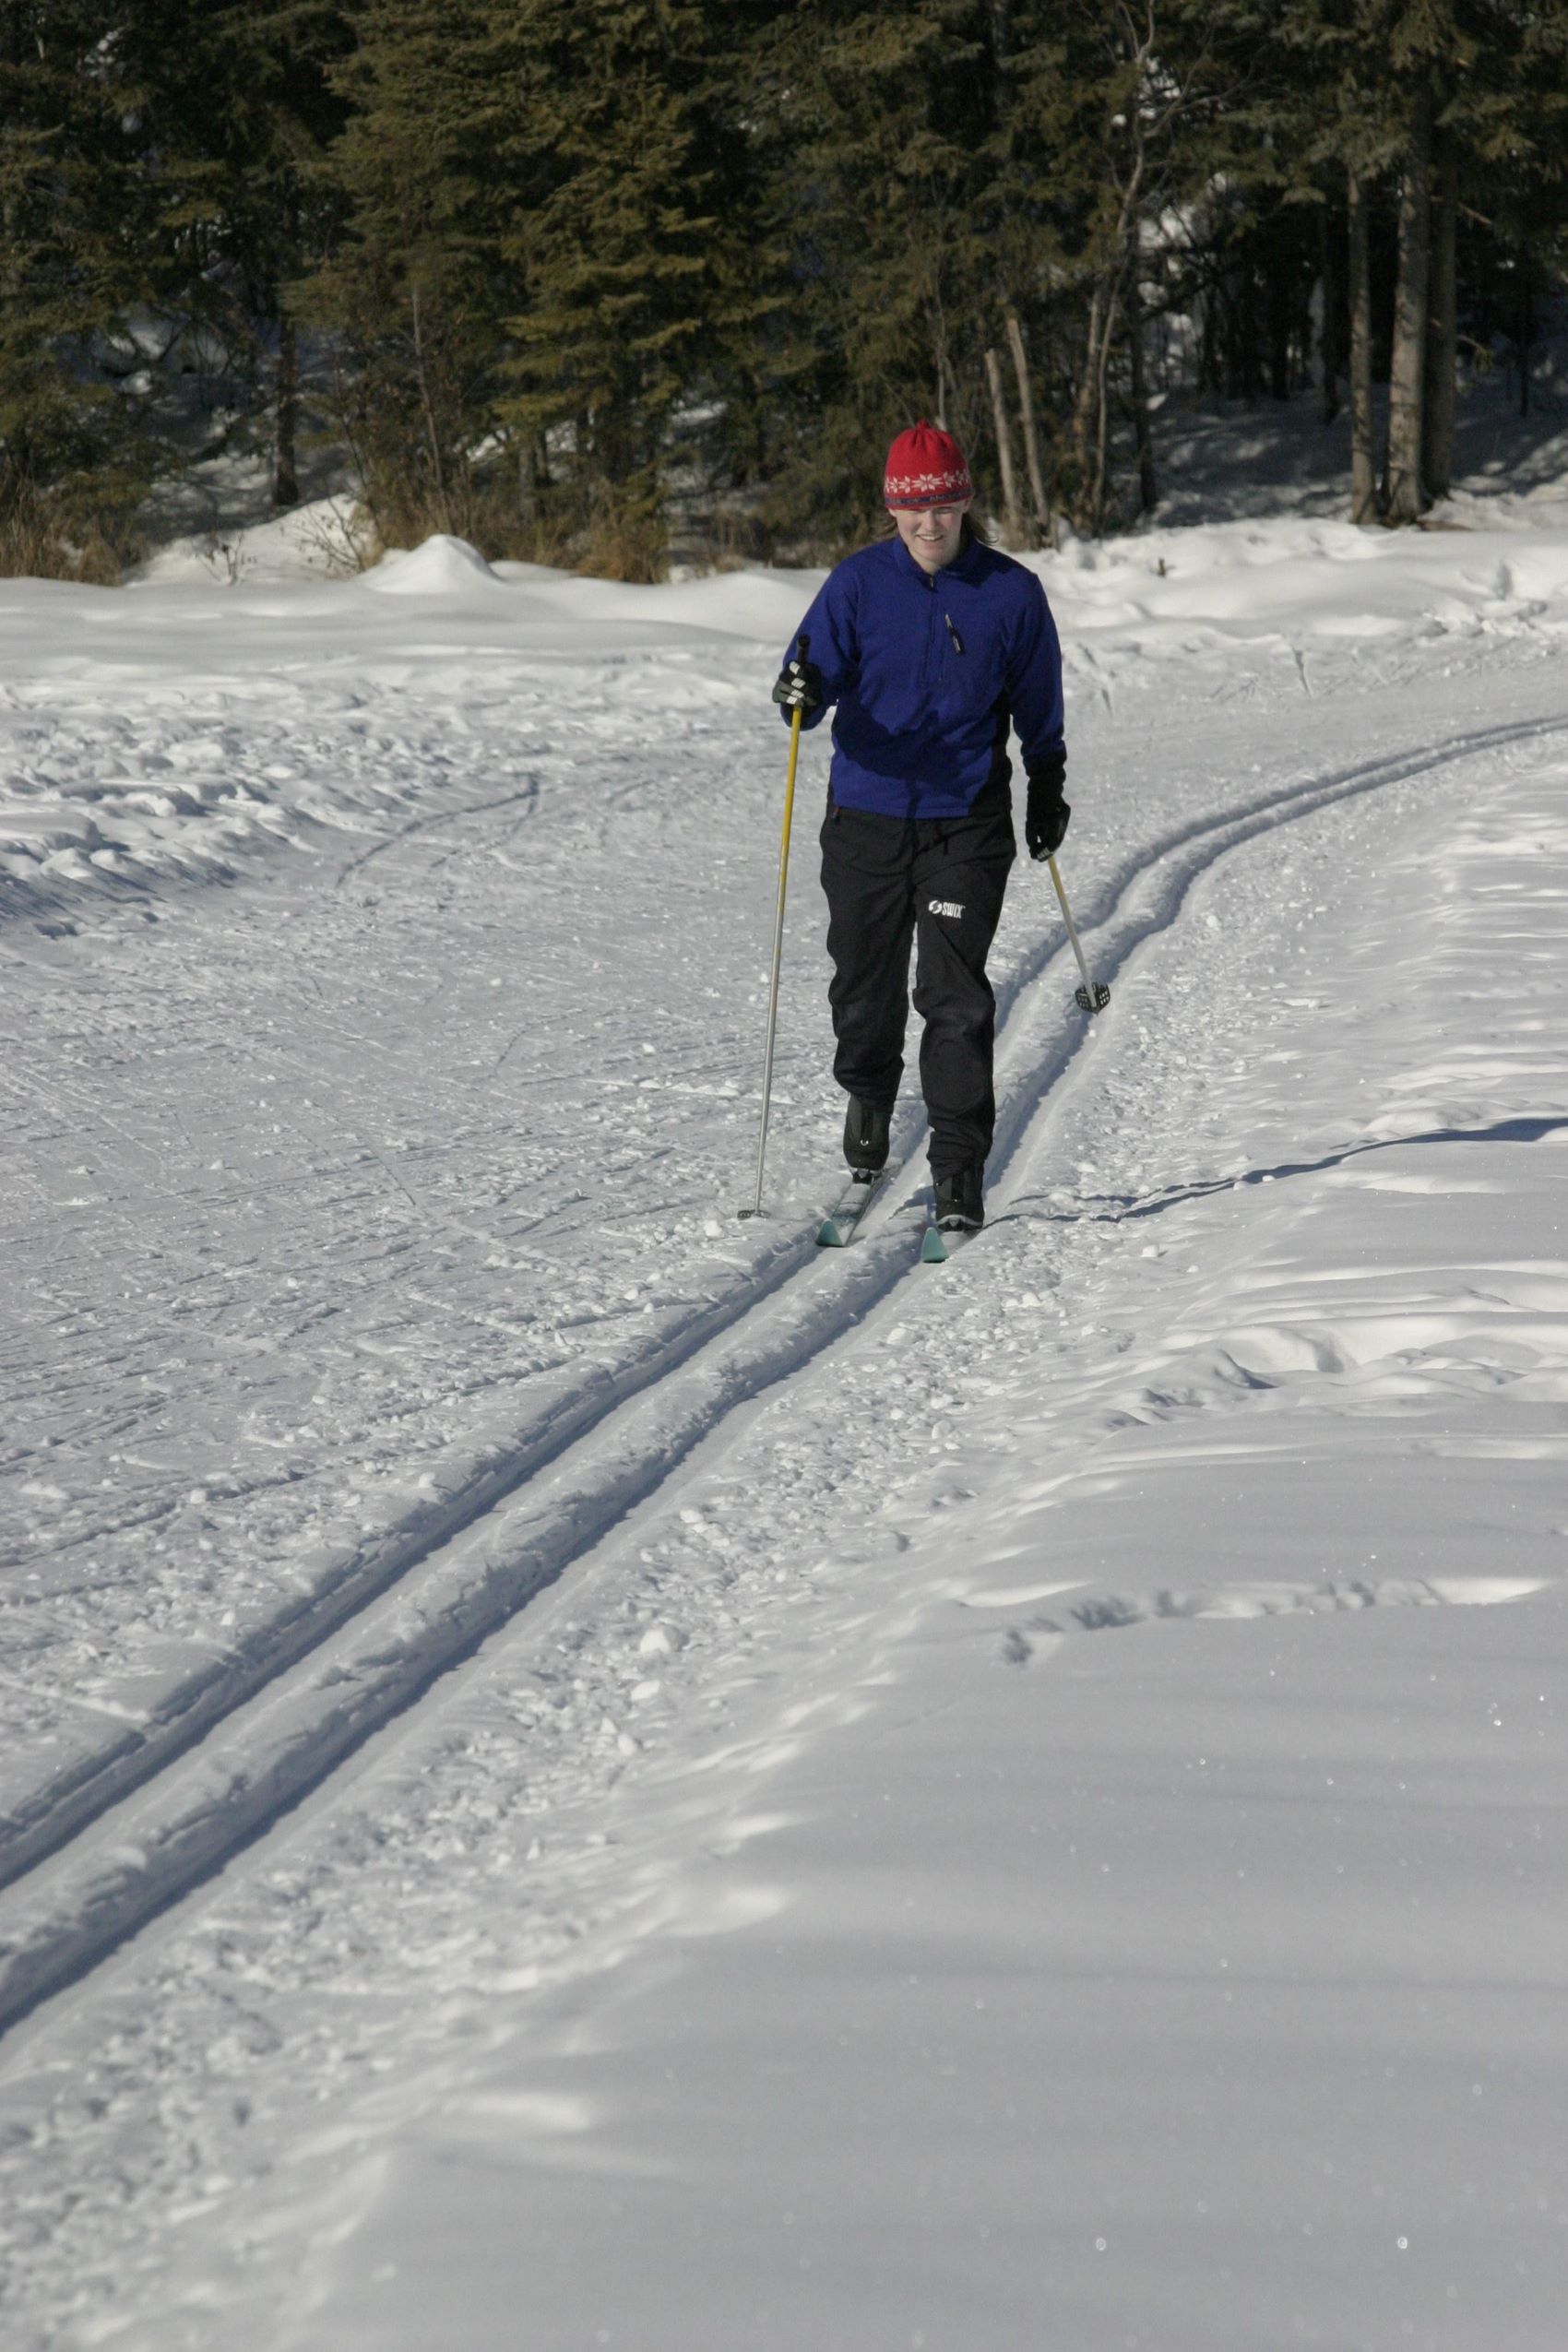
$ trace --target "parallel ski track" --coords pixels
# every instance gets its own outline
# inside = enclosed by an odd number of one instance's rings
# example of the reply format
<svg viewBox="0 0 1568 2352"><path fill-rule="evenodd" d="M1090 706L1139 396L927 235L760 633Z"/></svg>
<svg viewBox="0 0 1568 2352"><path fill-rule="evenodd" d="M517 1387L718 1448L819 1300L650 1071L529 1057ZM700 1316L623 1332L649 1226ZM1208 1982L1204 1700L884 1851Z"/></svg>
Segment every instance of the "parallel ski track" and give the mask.
<svg viewBox="0 0 1568 2352"><path fill-rule="evenodd" d="M774 1252L749 1280L615 1378L584 1382L517 1454L387 1544L359 1579L257 1648L227 1681L12 1837L0 1860L0 2033L80 1978L323 1783L363 1741L410 1706L673 1475L728 1416L810 1363L907 1279L921 1280L908 1188L893 1179L849 1253L818 1252L810 1227ZM1488 728L1265 794L1227 814L1171 830L1111 874L1080 927L1092 935L1095 978L1113 981L1143 943L1174 923L1194 885L1232 849L1283 823L1499 749L1568 733L1568 716ZM1068 951L1051 938L1020 968L1008 992L998 1060L998 1123L992 1169L1000 1175L1087 1036L1069 999L1051 1013L1035 985Z"/></svg>

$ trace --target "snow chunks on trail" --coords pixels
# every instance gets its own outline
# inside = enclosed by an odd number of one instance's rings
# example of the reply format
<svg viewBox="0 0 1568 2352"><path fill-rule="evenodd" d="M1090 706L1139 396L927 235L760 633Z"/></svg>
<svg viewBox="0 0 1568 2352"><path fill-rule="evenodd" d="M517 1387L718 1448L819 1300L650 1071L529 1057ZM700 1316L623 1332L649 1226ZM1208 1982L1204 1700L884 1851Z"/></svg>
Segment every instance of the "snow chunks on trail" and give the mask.
<svg viewBox="0 0 1568 2352"><path fill-rule="evenodd" d="M997 946L1001 1115L986 1232L945 1270L916 1268L921 1129L908 1099L894 1134L902 1167L850 1252L816 1253L812 1228L839 1181L818 909L795 877L766 1221L745 1228L783 738L765 691L810 583L758 572L636 590L423 550L369 584L158 585L80 604L68 658L49 596L6 584L34 655L0 676L20 802L86 808L142 878L15 853L6 902L9 1144L6 1490L4 1950L15 2002L0 2228L23 2343L116 2325L125 2343L434 2341L441 2180L463 2180L475 2346L529 2310L538 2342L783 2342L815 2341L1032 2341L1041 2325L1198 2346L1350 2325L1335 2297L1443 2340L1392 2265L1281 2266L1273 2215L1348 2227L1327 2190L1308 2196L1243 2087L1195 2147L1207 2201L1254 2213L1211 2276L1194 2252L1168 2120L1213 2095L1237 1990L1257 2083L1320 2165L1355 2166L1284 2059L1350 2002L1381 2069L1394 2005L1455 1954L1419 2084L1483 2079L1480 1947L1457 1913L1467 1884L1514 1937L1510 1990L1554 1990L1537 1869L1547 1786L1525 1683L1557 1639L1559 1411L1568 1369L1557 1226L1563 699L1550 547L1516 606L1482 545L1301 544L1289 529L1072 553L1050 577L1076 664L1072 898L1114 1006L1087 1032L1049 896L1020 865ZM1556 2193L1536 2110L1510 2078L1473 2126L1494 2242L1526 2262L1498 2201ZM1388 2199L1442 2224L1461 2144L1434 2130L1426 2177L1339 2075ZM1417 1923L1373 1894L1404 1779L1431 1768ZM1291 1978L1289 1852L1366 1969ZM1319 1787L1347 1739L1392 1812L1341 1815ZM141 807L153 759L249 797ZM718 2263L669 2226L670 2178L691 2213L730 2216ZM1461 2313L1491 2275L1484 2248L1454 2237ZM1148 1984L1196 2019L1191 2039L1150 2023ZM764 2028L796 2053L793 2084L767 2083ZM1096 2152L1087 2188L1047 2160L1057 2144ZM1158 2259L1120 2255L1140 2215L1158 2217ZM1183 622L1183 561L1211 582ZM1270 1891L1233 1914L1238 1869Z"/></svg>

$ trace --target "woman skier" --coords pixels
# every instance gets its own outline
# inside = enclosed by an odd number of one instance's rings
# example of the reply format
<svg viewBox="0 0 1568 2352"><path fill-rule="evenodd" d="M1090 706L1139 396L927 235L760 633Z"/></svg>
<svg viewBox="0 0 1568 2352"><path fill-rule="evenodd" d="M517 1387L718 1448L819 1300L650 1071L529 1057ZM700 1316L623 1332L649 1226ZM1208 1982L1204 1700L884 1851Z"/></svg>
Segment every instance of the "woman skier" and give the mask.
<svg viewBox="0 0 1568 2352"><path fill-rule="evenodd" d="M902 1075L911 944L916 944L915 1008L924 1022L920 1058L938 1227L977 1229L983 1221L983 1170L993 1135L994 996L984 969L1016 852L1006 740L1016 727L1028 784L1024 835L1032 858L1048 859L1061 844L1068 824L1059 639L1041 585L1029 570L984 543L968 518L973 492L964 453L949 434L923 420L893 440L885 468L884 500L896 531L837 565L800 624L810 657L788 659L772 693L786 718L799 707L808 728L837 706L821 875L828 904L836 1077L849 1096L843 1146L851 1170L878 1171L887 1161L890 1120Z"/></svg>

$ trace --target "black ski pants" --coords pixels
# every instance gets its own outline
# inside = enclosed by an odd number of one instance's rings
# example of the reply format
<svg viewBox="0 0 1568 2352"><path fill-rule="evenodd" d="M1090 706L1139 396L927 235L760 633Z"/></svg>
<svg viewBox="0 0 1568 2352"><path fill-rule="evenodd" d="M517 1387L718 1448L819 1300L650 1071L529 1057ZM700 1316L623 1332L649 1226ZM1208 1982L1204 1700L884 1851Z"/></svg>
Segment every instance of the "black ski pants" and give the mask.
<svg viewBox="0 0 1568 2352"><path fill-rule="evenodd" d="M924 1022L919 1069L931 1127L930 1163L936 1180L985 1160L992 1144L995 1113L992 1076L995 1001L985 969L1016 849L1010 796L992 786L968 815L953 819L902 819L829 805L822 832L822 879L829 908L828 949L835 968L829 992L837 1045L835 1076L845 1090L876 1105L892 1106L903 1074L911 944L916 946L915 1009Z"/></svg>

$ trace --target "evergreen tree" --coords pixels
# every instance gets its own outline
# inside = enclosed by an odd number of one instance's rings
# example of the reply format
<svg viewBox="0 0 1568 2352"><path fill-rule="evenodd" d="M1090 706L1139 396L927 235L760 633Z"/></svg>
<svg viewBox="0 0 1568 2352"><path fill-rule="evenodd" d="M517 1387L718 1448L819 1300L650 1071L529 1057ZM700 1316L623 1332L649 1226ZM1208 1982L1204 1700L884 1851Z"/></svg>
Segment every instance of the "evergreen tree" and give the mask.
<svg viewBox="0 0 1568 2352"><path fill-rule="evenodd" d="M1248 10L1222 0L1200 6L1180 0L1061 1L1017 14L1031 18L1034 37L1017 59L1019 95L1009 184L1010 209L1028 224L1025 267L1042 334L1059 352L1055 471L1058 493L1078 528L1098 535L1113 517L1114 439L1121 416L1131 424L1142 509L1155 504L1156 473L1144 378L1144 337L1149 258L1176 218L1191 217L1235 157L1245 70L1241 58Z"/></svg>
<svg viewBox="0 0 1568 2352"><path fill-rule="evenodd" d="M321 0L142 0L132 52L155 142L165 276L164 302L196 338L216 339L268 429L274 503L289 506L298 498L297 445L300 393L297 327L289 290L331 245L339 210L323 167L327 145L342 125L343 107L329 85L329 69L347 49L347 28L340 9Z"/></svg>
<svg viewBox="0 0 1568 2352"><path fill-rule="evenodd" d="M318 376L383 544L453 529L486 545L647 577L723 505L748 549L828 552L863 533L887 436L922 412L956 430L1015 540L1044 532L1056 507L1093 532L1156 505L1159 475L1148 383L1150 322L1172 313L1204 389L1287 399L1309 378L1315 331L1324 419L1350 374L1352 513L1411 521L1451 477L1457 354L1506 359L1526 405L1542 292L1561 284L1568 209L1568 0L0 0L0 560L102 569L150 475L180 461L181 369L192 370L227 439L267 453L278 504L296 496L303 347ZM1387 451L1373 446L1373 377L1390 381Z"/></svg>
<svg viewBox="0 0 1568 2352"><path fill-rule="evenodd" d="M500 241L508 208L537 199L537 191L505 185L497 159L513 92L506 49L482 0L358 0L351 19L356 46L328 77L350 113L328 162L345 220L341 239L302 291L303 311L332 338L330 413L353 453L362 497L382 544L408 544L434 529L483 537L475 456L493 424L505 315L517 307L518 288L501 262Z"/></svg>
<svg viewBox="0 0 1568 2352"><path fill-rule="evenodd" d="M0 565L113 576L128 514L149 469L143 430L147 402L141 351L125 330L130 309L146 295L154 238L137 163L139 127L123 69L126 11L103 0L8 0L0 13Z"/></svg>
<svg viewBox="0 0 1568 2352"><path fill-rule="evenodd" d="M766 153L769 213L790 259L791 288L776 374L783 414L777 440L777 515L782 529L838 545L861 536L876 501L875 465L893 433L922 413L972 442L980 440L991 416L982 354L1002 330L1005 294L994 241L1000 210L994 199L1004 82L998 36L1008 12L964 0L915 0L897 7L804 0L766 45L757 111Z"/></svg>
<svg viewBox="0 0 1568 2352"><path fill-rule="evenodd" d="M500 164L514 198L502 230L500 254L521 295L506 322L512 342L497 415L529 447L537 491L588 533L595 567L629 578L657 576L665 559L665 491L677 414L702 388L728 390L771 298L738 197L746 184L730 53L747 12L736 8L726 26L694 0L606 0L586 11L573 0L504 0L492 18L513 98L500 148Z"/></svg>
<svg viewBox="0 0 1568 2352"><path fill-rule="evenodd" d="M334 78L355 110L331 158L347 208L346 235L312 286L313 313L336 332L341 364L339 410L383 540L434 528L461 530L496 552L568 554L628 576L655 576L665 562L667 487L678 465L707 481L703 436L688 428L675 450L682 409L724 411L738 392L755 424L754 327L768 306L767 272L746 219L748 158L731 35L691 0L619 0L587 10L563 0L360 0L355 53Z"/></svg>
<svg viewBox="0 0 1568 2352"><path fill-rule="evenodd" d="M1558 225L1562 218L1565 105L1568 101L1568 12L1559 0L1541 7L1507 0L1300 0L1282 10L1271 30L1285 56L1307 54L1313 67L1313 100L1291 110L1294 151L1309 167L1336 162L1347 175L1350 247L1353 519L1412 522L1447 485L1451 461L1458 300L1458 220L1463 208L1496 216L1500 202L1525 211L1535 202ZM1369 217L1380 184L1397 196L1398 219L1387 452L1378 489L1372 414L1373 309Z"/></svg>

